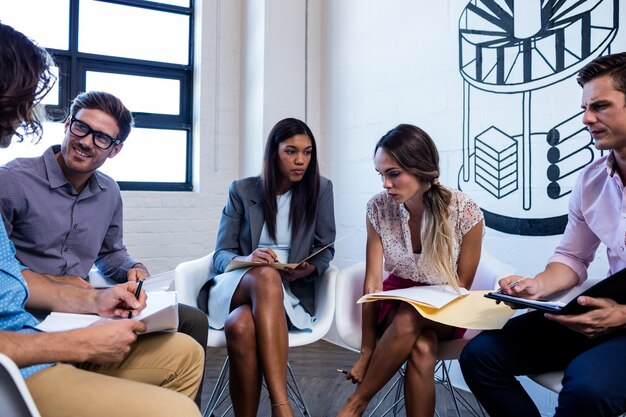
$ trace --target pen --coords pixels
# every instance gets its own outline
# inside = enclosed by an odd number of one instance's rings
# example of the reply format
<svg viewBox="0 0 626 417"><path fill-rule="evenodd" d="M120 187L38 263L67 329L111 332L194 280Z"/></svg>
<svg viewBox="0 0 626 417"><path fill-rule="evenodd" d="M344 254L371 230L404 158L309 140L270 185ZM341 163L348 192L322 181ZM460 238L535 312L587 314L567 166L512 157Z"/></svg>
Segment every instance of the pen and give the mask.
<svg viewBox="0 0 626 417"><path fill-rule="evenodd" d="M522 281L527 279L531 279L528 277L523 277L511 283L506 287L509 289L510 289L517 285L518 284ZM498 292L502 292L502 288L498 289Z"/></svg>
<svg viewBox="0 0 626 417"><path fill-rule="evenodd" d="M134 295L134 297L138 300L141 290L144 281L140 280L136 288ZM132 308L129 312L128 319L132 318Z"/></svg>
<svg viewBox="0 0 626 417"><path fill-rule="evenodd" d="M347 370L337 368L337 370L336 368L337 372L344 374L346 374L347 376L348 372Z"/></svg>

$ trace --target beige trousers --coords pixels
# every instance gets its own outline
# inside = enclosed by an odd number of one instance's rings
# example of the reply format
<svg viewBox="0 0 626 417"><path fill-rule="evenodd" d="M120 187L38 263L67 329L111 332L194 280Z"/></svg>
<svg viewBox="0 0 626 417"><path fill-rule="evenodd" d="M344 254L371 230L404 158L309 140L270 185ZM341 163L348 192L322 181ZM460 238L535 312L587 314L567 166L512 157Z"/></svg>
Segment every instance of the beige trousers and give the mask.
<svg viewBox="0 0 626 417"><path fill-rule="evenodd" d="M26 382L42 417L108 417L122 415L136 417L147 416L154 417L199 416L199 410L192 400L198 391L204 368L204 349L189 336L179 333L154 333L139 337L126 358L121 363L102 365L86 363L77 367L65 364L59 364L39 372L27 378Z"/></svg>

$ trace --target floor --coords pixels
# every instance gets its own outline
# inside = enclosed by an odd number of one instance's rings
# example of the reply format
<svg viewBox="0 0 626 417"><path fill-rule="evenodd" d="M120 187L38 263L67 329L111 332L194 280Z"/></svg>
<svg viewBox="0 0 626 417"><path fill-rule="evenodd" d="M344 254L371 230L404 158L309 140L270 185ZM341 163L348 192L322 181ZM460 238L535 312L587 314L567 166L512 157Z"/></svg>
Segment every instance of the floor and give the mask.
<svg viewBox="0 0 626 417"><path fill-rule="evenodd" d="M319 341L311 345L289 349L290 363L302 390L302 394L310 412L310 417L334 417L349 394L353 392L354 386L346 380L344 375L337 372L337 368L348 369L356 358L356 353L325 341ZM225 349L217 349L213 348L208 350L207 359L206 374L202 398L204 406L207 402L223 363L226 354ZM457 416L452 397L443 386L437 383L437 398L436 415L443 417ZM264 389L257 417L271 417L269 400ZM382 415L394 402L393 393L373 415L377 417ZM471 394L464 391L460 395L476 409L476 402ZM364 416L369 416L372 410L382 397L380 392L374 399ZM215 415L219 417L229 404L228 400L224 406L220 407ZM475 415L461 407L461 417ZM405 416L403 408L397 416ZM233 416L232 411L226 415Z"/></svg>

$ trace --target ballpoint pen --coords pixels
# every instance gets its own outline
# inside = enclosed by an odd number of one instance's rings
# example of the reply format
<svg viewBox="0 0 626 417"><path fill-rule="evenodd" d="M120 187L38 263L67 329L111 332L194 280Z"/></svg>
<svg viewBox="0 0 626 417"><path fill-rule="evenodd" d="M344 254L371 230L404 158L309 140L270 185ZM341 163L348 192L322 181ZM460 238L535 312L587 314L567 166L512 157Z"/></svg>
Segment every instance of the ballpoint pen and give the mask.
<svg viewBox="0 0 626 417"><path fill-rule="evenodd" d="M518 284L522 281L528 279L532 279L529 277L523 277L507 285L507 288L510 289L514 287L514 286ZM502 288L500 288L496 291L498 292L502 292Z"/></svg>
<svg viewBox="0 0 626 417"><path fill-rule="evenodd" d="M347 376L348 372L347 370L337 368L337 372L344 374L346 374Z"/></svg>
<svg viewBox="0 0 626 417"><path fill-rule="evenodd" d="M140 295L141 289L144 281L142 280L140 280L136 288L134 295L134 296L138 301L138 299ZM128 319L132 318L132 308L129 312Z"/></svg>

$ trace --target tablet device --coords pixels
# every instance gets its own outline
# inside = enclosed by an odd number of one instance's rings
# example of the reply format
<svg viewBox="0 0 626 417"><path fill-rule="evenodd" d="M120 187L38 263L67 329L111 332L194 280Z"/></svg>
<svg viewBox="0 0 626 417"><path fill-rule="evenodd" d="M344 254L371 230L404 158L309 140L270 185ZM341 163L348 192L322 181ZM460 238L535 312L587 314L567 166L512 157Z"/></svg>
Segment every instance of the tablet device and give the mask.
<svg viewBox="0 0 626 417"><path fill-rule="evenodd" d="M577 304L577 298L582 295L591 297L602 298L610 298L620 304L626 304L626 269L624 269L608 277L593 284L593 281L586 282L548 300L532 300L504 294L498 291L487 293L485 297L509 303L517 308L531 308L554 314L560 314L567 315L584 313L590 308Z"/></svg>

